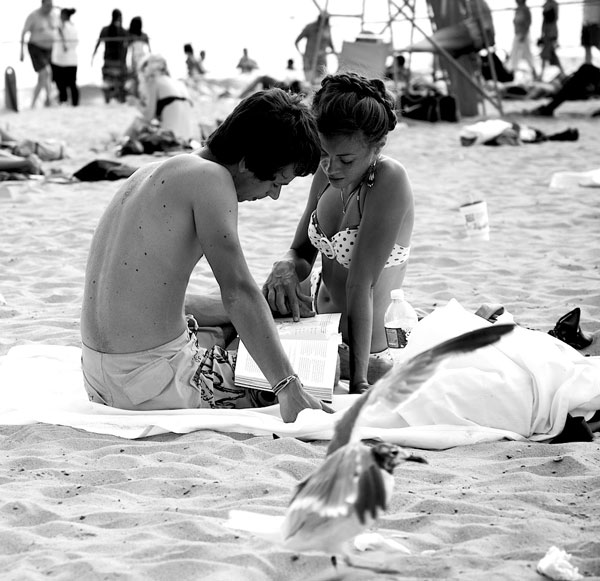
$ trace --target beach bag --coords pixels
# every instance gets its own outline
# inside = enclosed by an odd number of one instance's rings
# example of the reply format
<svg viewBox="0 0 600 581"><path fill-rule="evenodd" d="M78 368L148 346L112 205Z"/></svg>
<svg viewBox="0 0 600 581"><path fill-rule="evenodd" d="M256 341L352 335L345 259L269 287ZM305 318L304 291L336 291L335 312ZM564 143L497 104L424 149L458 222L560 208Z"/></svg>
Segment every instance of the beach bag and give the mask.
<svg viewBox="0 0 600 581"><path fill-rule="evenodd" d="M506 83L514 81L514 74L506 69L504 65L496 53L490 51L489 56L488 54L480 55L481 68L481 72L484 79L490 81L494 80L494 72L497 82ZM492 63L490 66L490 59L491 58Z"/></svg>
<svg viewBox="0 0 600 581"><path fill-rule="evenodd" d="M454 122L458 121L458 112L456 100L452 95L444 95L431 91L425 94L417 94L405 93L400 96L400 114L404 117L411 119L433 122L441 121Z"/></svg>

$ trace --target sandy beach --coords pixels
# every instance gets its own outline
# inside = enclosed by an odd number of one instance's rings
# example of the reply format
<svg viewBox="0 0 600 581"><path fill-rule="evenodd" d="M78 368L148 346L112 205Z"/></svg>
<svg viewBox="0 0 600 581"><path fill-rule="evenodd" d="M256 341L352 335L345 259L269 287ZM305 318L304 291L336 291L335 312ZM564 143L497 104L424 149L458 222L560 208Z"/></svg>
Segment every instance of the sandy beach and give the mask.
<svg viewBox="0 0 600 581"><path fill-rule="evenodd" d="M600 441L556 445L507 441L422 452L430 464L395 472L396 490L389 509L375 529L395 536L411 551L398 562L401 573L378 573L340 568L338 578L328 556L293 555L246 533L236 533L223 525L231 508L282 515L295 483L315 469L324 455L326 443L203 431L130 440L56 425L0 426L0 569L3 579L218 580L394 579L537 580L536 565L552 545L568 551L585 579L600 578ZM588 187L549 188L554 172L585 172L600 168L600 118L590 118L600 101L572 102L562 105L554 118L523 117L517 113L540 103L507 101L505 117L552 134L573 126L579 130L579 141L493 147L460 145L459 129L474 118L457 124L402 122L390 137L385 153L402 161L410 176L416 200L416 222L404 292L412 304L426 313L454 298L472 312L484 302L502 303L520 325L547 332L561 315L580 306L584 332L600 331L600 276L598 260L600 189ZM95 225L120 182L64 183L32 180L0 184L0 357L16 346L32 344L80 346L79 315L87 251ZM46 170L69 174L95 158L114 158L115 141L136 114L129 105L105 104L92 91L78 108L58 107L0 113L0 125L18 137L64 140L72 157L44 164ZM286 250L308 194L310 178L298 178L279 198L240 206L240 233L256 281L262 283L273 261ZM458 207L470 199L486 199L490 225L490 241L468 240ZM206 97L195 104L199 122L210 125L236 103L231 100L212 101ZM193 292L214 288L205 264L199 264L192 282ZM150 156L126 156L120 160L136 167L158 158Z"/></svg>

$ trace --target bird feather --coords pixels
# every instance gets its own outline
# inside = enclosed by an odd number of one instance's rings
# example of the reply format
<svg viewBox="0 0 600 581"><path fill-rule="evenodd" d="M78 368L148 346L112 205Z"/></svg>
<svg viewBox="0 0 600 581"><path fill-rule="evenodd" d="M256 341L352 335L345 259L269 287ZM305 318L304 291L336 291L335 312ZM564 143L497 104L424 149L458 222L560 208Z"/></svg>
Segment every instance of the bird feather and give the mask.
<svg viewBox="0 0 600 581"><path fill-rule="evenodd" d="M511 324L498 324L464 333L456 337L443 342L413 357L397 369L392 370L381 379L368 391L358 398L337 423L334 429L334 434L327 451L328 456L348 443L352 438L357 420L364 410L382 400L390 407L396 406L431 377L444 358L451 354L471 351L492 344L514 329L515 325Z"/></svg>

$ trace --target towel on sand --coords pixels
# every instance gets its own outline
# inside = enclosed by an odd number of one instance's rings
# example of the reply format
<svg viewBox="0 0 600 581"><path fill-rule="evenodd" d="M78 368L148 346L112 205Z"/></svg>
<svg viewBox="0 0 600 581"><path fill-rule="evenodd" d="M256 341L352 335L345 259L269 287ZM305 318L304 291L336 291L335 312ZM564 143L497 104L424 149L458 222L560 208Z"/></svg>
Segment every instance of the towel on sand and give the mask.
<svg viewBox="0 0 600 581"><path fill-rule="evenodd" d="M600 407L600 358L586 358L567 345L544 333L519 329L504 338L497 344L480 351L448 359L434 376L396 409L365 418L361 427L362 438L379 438L405 446L428 449L446 449L454 446L507 439L546 441L562 431L567 414L589 416ZM184 433L202 429L263 435L291 436L306 440L331 439L334 423L357 396L345 394L334 395L335 414L305 409L294 423L286 424L280 419L278 406L261 409L235 410L175 410L144 412L120 410L89 402L84 390L80 364L80 348L33 344L12 348L6 356L0 357L0 425L21 425L39 422L69 426L89 431L134 439L167 432ZM421 320L412 333L406 355L414 354L452 336L491 324L482 318L467 312L454 300ZM409 421L410 427L403 427L398 415Z"/></svg>

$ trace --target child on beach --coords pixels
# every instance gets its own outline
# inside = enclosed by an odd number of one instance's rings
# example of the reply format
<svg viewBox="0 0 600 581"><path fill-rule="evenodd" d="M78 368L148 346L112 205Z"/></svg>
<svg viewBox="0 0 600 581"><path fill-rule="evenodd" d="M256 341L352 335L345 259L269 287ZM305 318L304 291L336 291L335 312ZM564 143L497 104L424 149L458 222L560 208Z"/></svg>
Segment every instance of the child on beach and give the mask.
<svg viewBox="0 0 600 581"><path fill-rule="evenodd" d="M402 287L409 254L414 215L413 197L406 171L399 162L381 154L389 132L393 130L397 122L393 98L379 79L371 80L353 73L343 73L326 77L312 100L321 142L321 163L313 179L308 201L290 249L282 260L275 263L262 291L272 310L281 314L292 314L294 318L312 315L311 298L305 290L317 257L321 255L322 271L314 296L314 307L317 312L342 312L341 331L345 343L340 351L341 377L350 379L350 392L360 393L393 366L388 350L383 321L385 311L390 302L390 290Z"/></svg>
<svg viewBox="0 0 600 581"><path fill-rule="evenodd" d="M283 421L292 422L304 408L324 409L324 405L306 393L283 350L270 311L248 268L239 240L237 220L239 202L279 197L281 189L296 177L315 172L319 156L318 134L309 108L297 97L275 88L251 96L241 102L208 138L206 146L194 154L184 154L141 167L121 186L102 217L92 240L87 267L81 321L83 371L85 388L92 401L124 409L233 408L254 407L279 402ZM230 354L214 343L204 349L190 329L231 323L274 390L264 402L261 392L236 387L231 380L234 363ZM221 290L221 297L185 294L192 271L204 255ZM189 328L184 313L196 319ZM218 370L206 367L209 359L217 364Z"/></svg>

